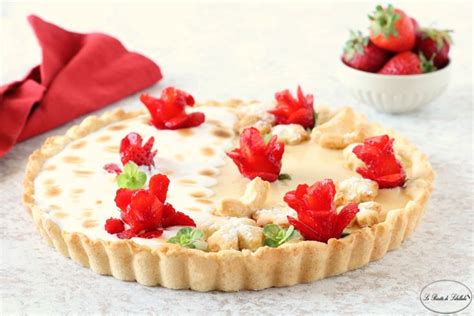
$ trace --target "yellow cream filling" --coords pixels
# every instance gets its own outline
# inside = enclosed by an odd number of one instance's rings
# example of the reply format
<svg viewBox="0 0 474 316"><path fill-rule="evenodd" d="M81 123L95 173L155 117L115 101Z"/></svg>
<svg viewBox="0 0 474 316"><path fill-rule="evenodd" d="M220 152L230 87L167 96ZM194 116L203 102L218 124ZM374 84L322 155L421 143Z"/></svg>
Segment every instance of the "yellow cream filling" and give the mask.
<svg viewBox="0 0 474 316"><path fill-rule="evenodd" d="M102 168L105 163L120 163L118 149L122 138L131 131L142 134L145 142L151 136L155 137L155 148L159 149L155 162L156 166L149 175L156 173L165 173L171 181L168 199L176 208L192 217L198 225L216 218L212 212L223 198L240 198L250 180L241 175L236 166L224 153L238 146L238 135L234 136L233 128L238 118L230 109L212 107L202 107L198 109L206 113L206 122L197 128L174 131L161 131L148 124L148 118L143 116L121 122L114 123L68 145L64 150L48 160L35 181L35 199L38 206L65 231L83 233L94 239L116 240L116 236L108 234L103 228L106 218L121 216L114 202L115 192L117 188L115 176L105 172ZM344 166L343 150L335 150L325 149L310 140L300 144L285 146L281 172L290 175L291 179L271 183L269 194L263 208L287 207L282 197L299 184L305 183L310 185L317 181L327 178L340 181L358 174ZM408 202L408 197L403 193L403 189L380 190L375 200L382 204L384 211L401 208ZM179 227L166 229L162 238L149 240L134 237L135 242L155 247L176 233Z"/></svg>
<svg viewBox="0 0 474 316"><path fill-rule="evenodd" d="M355 176L360 177L356 172L344 167L344 158L341 150L336 150L326 149L311 141L308 141L294 146L286 145L283 157L281 173L289 174L292 179L288 180L276 181L270 184L270 190L264 208L270 208L282 206L287 206L282 197L289 191L296 189L297 185L305 183L311 186L314 182L326 179L332 179L336 181L340 181ZM217 178L217 185L211 188L215 193L213 199L217 200L225 198L238 198L242 196L246 186L251 180L244 177L240 174L235 164L227 156L225 164L220 170L220 173ZM382 204L385 210L390 210L404 207L409 199L403 192L403 190L397 188L395 189L380 189L375 201Z"/></svg>

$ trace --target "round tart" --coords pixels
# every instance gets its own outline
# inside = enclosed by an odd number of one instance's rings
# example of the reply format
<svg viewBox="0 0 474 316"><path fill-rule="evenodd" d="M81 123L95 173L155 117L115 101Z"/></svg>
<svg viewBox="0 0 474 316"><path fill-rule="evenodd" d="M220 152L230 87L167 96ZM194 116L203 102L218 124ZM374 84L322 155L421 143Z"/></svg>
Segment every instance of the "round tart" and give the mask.
<svg viewBox="0 0 474 316"><path fill-rule="evenodd" d="M353 270L383 257L386 252L396 248L413 232L423 213L432 188L433 171L425 155L393 131L371 122L350 108L333 109L313 105L313 98L299 90L296 98L287 90L277 93L273 104L235 100L194 104L193 96L173 88L166 88L158 99L144 94L141 98L147 109L127 113L121 110L89 117L62 136L49 138L42 147L31 155L27 167L23 200L45 240L62 254L98 273L146 285L180 289L233 291L285 286L308 282Z"/></svg>

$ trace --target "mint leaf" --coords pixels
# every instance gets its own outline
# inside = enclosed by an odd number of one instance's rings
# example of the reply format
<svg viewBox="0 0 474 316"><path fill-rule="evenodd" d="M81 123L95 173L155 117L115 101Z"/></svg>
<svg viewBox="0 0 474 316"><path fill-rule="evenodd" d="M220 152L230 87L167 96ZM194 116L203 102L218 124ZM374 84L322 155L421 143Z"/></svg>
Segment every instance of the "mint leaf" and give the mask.
<svg viewBox="0 0 474 316"><path fill-rule="evenodd" d="M291 225L286 231L284 236L282 240L282 244L283 243L287 241L293 237L296 233L294 228L295 227Z"/></svg>
<svg viewBox="0 0 474 316"><path fill-rule="evenodd" d="M191 234L193 230L193 228L189 227L184 227L186 228L182 228L177 232L176 236L180 237L183 236L187 236L191 235Z"/></svg>
<svg viewBox="0 0 474 316"><path fill-rule="evenodd" d="M179 244L180 242L179 243L180 239L179 236L174 236L170 238L169 238L167 242L170 243Z"/></svg>
<svg viewBox="0 0 474 316"><path fill-rule="evenodd" d="M204 233L200 230L196 229L192 229L191 234L190 232L191 240L196 241L196 240L203 239L204 237Z"/></svg>
<svg viewBox="0 0 474 316"><path fill-rule="evenodd" d="M283 173L278 176L278 180L291 180L291 176L289 174Z"/></svg>
<svg viewBox="0 0 474 316"><path fill-rule="evenodd" d="M273 135L270 133L266 133L268 134L263 135L263 139L265 144L268 144Z"/></svg>
<svg viewBox="0 0 474 316"><path fill-rule="evenodd" d="M306 129L307 132L310 133L313 131L311 130L317 126L318 114L316 111L313 111L314 115L314 124L313 128L307 128Z"/></svg>
<svg viewBox="0 0 474 316"><path fill-rule="evenodd" d="M278 234L282 229L281 227L275 224L268 224L264 226L263 232L264 236L268 237L268 238L272 239L276 238Z"/></svg>
<svg viewBox="0 0 474 316"><path fill-rule="evenodd" d="M279 226L275 224L268 224L264 226L263 233L265 237L265 245L272 247L278 247L296 236L297 232L295 231L294 226L290 226L288 229L284 229Z"/></svg>
<svg viewBox="0 0 474 316"><path fill-rule="evenodd" d="M349 235L351 234L347 232L342 232L342 233L340 238L344 238L348 236Z"/></svg>
<svg viewBox="0 0 474 316"><path fill-rule="evenodd" d="M265 245L270 246L268 247L276 248L280 246L280 243L277 241L275 241L271 239L265 239Z"/></svg>
<svg viewBox="0 0 474 316"><path fill-rule="evenodd" d="M193 228L189 227L185 227L180 229L173 237L169 238L167 242L180 245L187 248L205 250L207 249L207 244L204 240L204 233L200 230Z"/></svg>
<svg viewBox="0 0 474 316"><path fill-rule="evenodd" d="M140 189L145 185L147 178L146 174L143 172L141 172L136 164L132 162L128 162L125 166L121 174L117 178L117 183L120 188L136 189Z"/></svg>

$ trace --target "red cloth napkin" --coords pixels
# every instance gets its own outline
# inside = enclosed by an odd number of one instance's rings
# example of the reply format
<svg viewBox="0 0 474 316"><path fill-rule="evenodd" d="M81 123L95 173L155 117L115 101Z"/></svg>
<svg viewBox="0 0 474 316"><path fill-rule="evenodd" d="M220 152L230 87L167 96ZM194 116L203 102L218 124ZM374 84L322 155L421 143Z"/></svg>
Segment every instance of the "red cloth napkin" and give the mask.
<svg viewBox="0 0 474 316"><path fill-rule="evenodd" d="M23 80L0 86L0 157L7 153L16 143L61 125L79 116L98 109L158 82L162 77L160 69L153 61L139 54L127 51L117 39L99 33L83 34L66 31L35 16L29 16L28 20L34 31L42 49L42 64L33 68Z"/></svg>

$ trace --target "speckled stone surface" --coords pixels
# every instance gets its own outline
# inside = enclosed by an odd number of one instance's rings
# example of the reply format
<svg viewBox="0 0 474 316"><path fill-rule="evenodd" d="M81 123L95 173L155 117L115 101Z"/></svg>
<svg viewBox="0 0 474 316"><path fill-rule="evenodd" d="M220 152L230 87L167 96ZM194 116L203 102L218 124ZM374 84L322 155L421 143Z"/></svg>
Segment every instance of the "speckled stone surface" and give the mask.
<svg viewBox="0 0 474 316"><path fill-rule="evenodd" d="M474 290L473 263L472 78L472 6L470 2L442 3L395 2L425 25L438 21L436 26L454 28L453 77L447 92L430 105L416 113L395 116L379 113L355 101L335 78L334 70L348 29L352 27L363 29L366 24L366 14L374 5L366 2L321 2L290 4L283 2L268 4L201 2L193 5L175 4L142 4L132 1L128 4L63 5L43 4L4 5L1 11L2 84L21 77L40 60L40 53L25 20L26 14L35 13L70 29L85 32L100 30L119 37L129 48L143 53L159 62L166 78L148 91L155 94L166 85L175 85L192 93L198 99L223 99L231 97L270 100L275 91L300 84L309 92L314 92L317 103L337 106L352 105L371 119L381 122L407 136L428 155L437 174L434 192L423 220L410 239L399 249L389 253L381 260L361 269L311 284L253 292L227 293L200 293L146 287L98 275L63 257L42 240L20 202L24 169L28 155L49 136L63 133L81 119L21 144L0 161L1 263L1 314L36 313L90 313L113 314L119 313L202 314L206 313L321 314L356 313L428 313L419 302L420 290L429 283L441 279L453 279L464 283ZM109 107L138 108L137 97L133 96ZM472 313L472 306L464 312Z"/></svg>

